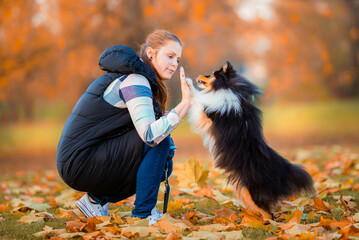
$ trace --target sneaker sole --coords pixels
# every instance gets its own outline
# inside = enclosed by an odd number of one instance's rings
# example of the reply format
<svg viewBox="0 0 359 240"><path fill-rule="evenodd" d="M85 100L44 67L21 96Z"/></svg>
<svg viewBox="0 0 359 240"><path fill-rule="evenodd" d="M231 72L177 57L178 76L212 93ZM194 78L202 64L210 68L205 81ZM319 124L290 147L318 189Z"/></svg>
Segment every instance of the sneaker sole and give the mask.
<svg viewBox="0 0 359 240"><path fill-rule="evenodd" d="M90 218L94 217L94 216L82 202L78 201L77 203L76 201L76 205L79 210L87 217Z"/></svg>

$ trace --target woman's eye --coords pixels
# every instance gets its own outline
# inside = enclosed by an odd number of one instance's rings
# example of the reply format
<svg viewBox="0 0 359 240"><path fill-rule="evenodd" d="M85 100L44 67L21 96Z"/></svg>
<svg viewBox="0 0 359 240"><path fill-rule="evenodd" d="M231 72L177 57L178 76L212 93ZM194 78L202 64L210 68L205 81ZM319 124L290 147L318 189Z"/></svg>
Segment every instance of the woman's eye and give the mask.
<svg viewBox="0 0 359 240"><path fill-rule="evenodd" d="M173 58L173 56L171 55L169 55L169 58Z"/></svg>
<svg viewBox="0 0 359 240"><path fill-rule="evenodd" d="M177 59L177 63L181 62L179 61L181 60Z"/></svg>

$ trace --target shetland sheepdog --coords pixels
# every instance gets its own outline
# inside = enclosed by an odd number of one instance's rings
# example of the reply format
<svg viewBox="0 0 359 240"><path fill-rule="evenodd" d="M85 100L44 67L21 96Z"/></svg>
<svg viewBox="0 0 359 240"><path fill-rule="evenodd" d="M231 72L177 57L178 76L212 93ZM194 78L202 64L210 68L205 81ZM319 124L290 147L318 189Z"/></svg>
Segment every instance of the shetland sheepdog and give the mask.
<svg viewBox="0 0 359 240"><path fill-rule="evenodd" d="M204 146L209 149L215 166L225 171L228 175L228 182L234 185L234 195L251 211L266 218L272 218L276 205L285 198L305 192L309 194L314 194L313 179L302 167L292 164L267 145L262 132L261 116L263 112L255 106L255 100L261 92L256 86L237 73L228 61L224 66L210 75L196 77L197 86L203 90L198 91L192 87L195 92L189 112L189 120L192 130L202 136Z"/></svg>

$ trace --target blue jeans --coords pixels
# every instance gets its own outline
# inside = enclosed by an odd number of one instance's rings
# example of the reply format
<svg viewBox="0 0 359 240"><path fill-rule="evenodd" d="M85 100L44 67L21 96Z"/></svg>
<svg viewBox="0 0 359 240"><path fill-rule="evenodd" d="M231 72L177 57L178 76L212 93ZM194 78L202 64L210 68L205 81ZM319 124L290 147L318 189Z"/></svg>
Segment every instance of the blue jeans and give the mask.
<svg viewBox="0 0 359 240"><path fill-rule="evenodd" d="M136 183L136 199L134 203L135 207L132 212L132 217L145 218L150 215L151 211L157 202L158 191L161 183L165 178L164 171L167 161L168 163L168 176L172 173L173 167L173 163L172 159L176 148L171 137L169 135L156 146L152 147L145 145L144 152L144 157L137 172ZM103 205L108 202L118 202L130 196L123 192L113 196L99 196L91 193L87 193L91 198L97 202Z"/></svg>
<svg viewBox="0 0 359 240"><path fill-rule="evenodd" d="M168 175L172 173L173 165L172 159L170 156L171 145L173 145L173 142L170 136L168 136L156 146L152 148L146 145L144 152L145 156L139 168L137 173L136 192L136 199L134 203L135 207L132 211L132 217L145 218L150 215L151 211L155 206L157 202L157 198L160 184L164 179L164 171L167 160L170 158L169 163L169 170Z"/></svg>

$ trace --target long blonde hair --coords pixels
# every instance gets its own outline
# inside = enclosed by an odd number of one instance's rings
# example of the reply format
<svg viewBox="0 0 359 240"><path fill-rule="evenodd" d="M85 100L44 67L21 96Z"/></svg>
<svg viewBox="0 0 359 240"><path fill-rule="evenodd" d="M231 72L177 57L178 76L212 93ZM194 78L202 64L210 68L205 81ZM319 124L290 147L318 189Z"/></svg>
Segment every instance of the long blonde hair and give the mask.
<svg viewBox="0 0 359 240"><path fill-rule="evenodd" d="M174 34L168 31L164 30L156 30L148 35L145 42L141 45L139 55L142 58L143 62L150 66L153 71L155 72L158 85L158 93L155 98L157 102L158 102L160 106L162 111L164 112L167 106L168 102L168 91L166 86L164 82L160 77L157 71L148 57L146 53L146 48L150 47L155 50L157 55L158 50L163 46L170 40L178 42L182 47L182 43L178 37Z"/></svg>

